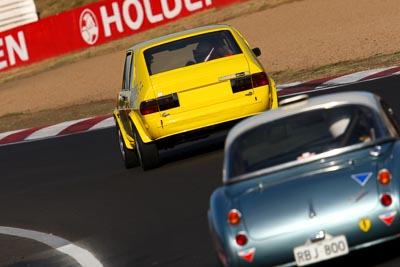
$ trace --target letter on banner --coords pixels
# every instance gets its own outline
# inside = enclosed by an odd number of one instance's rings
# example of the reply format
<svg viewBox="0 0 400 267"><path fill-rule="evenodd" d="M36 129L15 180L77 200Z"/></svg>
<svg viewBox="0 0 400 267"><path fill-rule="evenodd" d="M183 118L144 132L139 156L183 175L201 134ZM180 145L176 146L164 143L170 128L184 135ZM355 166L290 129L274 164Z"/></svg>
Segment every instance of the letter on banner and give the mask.
<svg viewBox="0 0 400 267"><path fill-rule="evenodd" d="M203 1L194 1L194 2L193 4L191 0L184 0L186 8L189 10L187 11L194 11L198 9L201 9L203 7L202 2Z"/></svg>
<svg viewBox="0 0 400 267"><path fill-rule="evenodd" d="M125 1L123 4L123 12L124 20L127 25L130 29L135 30L139 29L142 25L144 20L144 12L142 7L140 3L136 0L131 0L129 1ZM129 9L131 5L133 5L136 11L137 16L135 22L132 18L130 14Z"/></svg>
<svg viewBox="0 0 400 267"><path fill-rule="evenodd" d="M9 59L10 65L15 65L16 63L16 59L15 55L17 54L22 61L26 61L29 60L29 57L25 40L24 32L20 31L18 33L19 44L17 43L11 35L5 37L5 41L8 55Z"/></svg>
<svg viewBox="0 0 400 267"><path fill-rule="evenodd" d="M182 9L182 1L180 0L175 0L174 9L171 10L168 4L168 0L161 0L161 4L163 12L166 18L171 19L177 16L181 13Z"/></svg>
<svg viewBox="0 0 400 267"><path fill-rule="evenodd" d="M102 21L104 29L104 33L106 37L112 36L111 35L111 31L110 24L112 23L116 23L117 28L118 32L123 32L123 27L121 17L118 6L118 3L114 2L113 4L112 2L112 7L114 15L108 16L106 8L103 5L100 9Z"/></svg>
<svg viewBox="0 0 400 267"><path fill-rule="evenodd" d="M154 15L152 12L152 8L151 4L149 0L144 0L145 11L148 19L151 23L155 23L159 22L163 20L163 18L162 14L160 14Z"/></svg>

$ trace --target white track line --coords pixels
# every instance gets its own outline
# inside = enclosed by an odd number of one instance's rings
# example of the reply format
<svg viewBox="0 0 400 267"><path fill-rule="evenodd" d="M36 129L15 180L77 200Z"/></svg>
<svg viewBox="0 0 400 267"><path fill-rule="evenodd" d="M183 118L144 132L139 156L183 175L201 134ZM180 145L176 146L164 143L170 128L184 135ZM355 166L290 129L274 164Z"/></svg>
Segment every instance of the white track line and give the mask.
<svg viewBox="0 0 400 267"><path fill-rule="evenodd" d="M0 234L10 235L15 236L32 239L47 245L63 253L68 255L79 263L83 267L103 267L99 260L98 260L88 251L75 245L67 240L57 236L36 231L17 228L0 226Z"/></svg>

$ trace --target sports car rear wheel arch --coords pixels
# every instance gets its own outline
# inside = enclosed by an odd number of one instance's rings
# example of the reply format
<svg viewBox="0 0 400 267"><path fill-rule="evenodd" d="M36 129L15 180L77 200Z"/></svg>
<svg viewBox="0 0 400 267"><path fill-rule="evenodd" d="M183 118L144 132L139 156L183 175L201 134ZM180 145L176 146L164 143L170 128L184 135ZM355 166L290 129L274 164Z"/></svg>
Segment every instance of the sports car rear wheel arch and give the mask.
<svg viewBox="0 0 400 267"><path fill-rule="evenodd" d="M153 169L159 166L159 152L157 146L154 142L150 143L144 143L141 138L137 130L134 127L133 131L134 139L135 140L137 153L140 164L145 171L148 170Z"/></svg>

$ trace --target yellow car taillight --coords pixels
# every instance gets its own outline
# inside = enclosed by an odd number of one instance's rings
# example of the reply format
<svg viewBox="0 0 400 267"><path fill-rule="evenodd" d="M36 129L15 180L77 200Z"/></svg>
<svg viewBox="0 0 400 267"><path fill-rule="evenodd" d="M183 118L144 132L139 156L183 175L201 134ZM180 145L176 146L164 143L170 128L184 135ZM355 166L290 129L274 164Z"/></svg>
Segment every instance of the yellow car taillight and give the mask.
<svg viewBox="0 0 400 267"><path fill-rule="evenodd" d="M232 90L234 93L238 92L243 91L257 87L267 85L269 84L268 75L264 72L259 72L261 73L256 73L250 76L242 77L234 79L231 80L231 84Z"/></svg>
<svg viewBox="0 0 400 267"><path fill-rule="evenodd" d="M162 111L177 107L181 106L180 105L177 93L173 93L173 94L168 95L149 100L148 100L141 102L140 107L140 111L142 115L145 115L160 111Z"/></svg>

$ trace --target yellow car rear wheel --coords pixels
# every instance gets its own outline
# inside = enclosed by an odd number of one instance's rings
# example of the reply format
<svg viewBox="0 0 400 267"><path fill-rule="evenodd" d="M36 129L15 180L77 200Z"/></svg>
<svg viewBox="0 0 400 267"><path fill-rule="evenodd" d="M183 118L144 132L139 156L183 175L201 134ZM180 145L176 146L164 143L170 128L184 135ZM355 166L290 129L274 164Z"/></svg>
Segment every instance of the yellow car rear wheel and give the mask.
<svg viewBox="0 0 400 267"><path fill-rule="evenodd" d="M124 162L126 168L129 169L140 165L140 163L136 150L130 149L127 148L125 144L120 130L118 126L117 129L117 130L119 146L122 158Z"/></svg>
<svg viewBox="0 0 400 267"><path fill-rule="evenodd" d="M158 149L155 143L154 142L148 143L144 143L141 138L136 129L134 129L134 139L136 144L136 148L140 164L145 171L148 170L153 169L159 166L159 154Z"/></svg>

